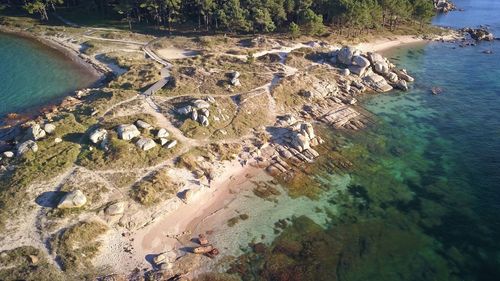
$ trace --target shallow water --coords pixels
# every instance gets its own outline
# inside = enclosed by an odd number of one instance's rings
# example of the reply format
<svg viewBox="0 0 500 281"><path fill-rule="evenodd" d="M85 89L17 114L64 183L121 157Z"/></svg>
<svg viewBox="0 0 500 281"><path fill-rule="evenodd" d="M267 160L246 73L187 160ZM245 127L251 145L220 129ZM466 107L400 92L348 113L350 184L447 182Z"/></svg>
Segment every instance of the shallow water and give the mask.
<svg viewBox="0 0 500 281"><path fill-rule="evenodd" d="M60 53L37 42L20 37L0 33L0 116L7 113L23 111L46 104L53 100L79 88L87 87L97 80L96 76L90 73L64 56Z"/></svg>
<svg viewBox="0 0 500 281"><path fill-rule="evenodd" d="M366 131L344 137L338 132L331 132L334 139L341 139L339 153L354 164L347 192L329 199L338 212L324 229L306 217L295 218L293 226L283 232L274 242L269 251L256 255L250 255L232 271L243 272L244 279L285 280L500 280L500 217L500 86L500 42L482 43L475 47L459 48L455 43L432 43L425 46L399 49L391 52L394 61L416 77L416 82L408 93L395 92L371 97L364 101L365 106L377 116L377 125ZM445 26L461 27L489 24L496 35L500 35L500 2L492 0L474 1L456 1L457 5L467 10L437 17L434 23ZM440 96L432 95L430 91L433 86L443 87L444 91ZM326 166L319 175L339 172ZM481 52L486 49L494 51L491 56ZM335 189L335 182L331 181L329 185Z"/></svg>

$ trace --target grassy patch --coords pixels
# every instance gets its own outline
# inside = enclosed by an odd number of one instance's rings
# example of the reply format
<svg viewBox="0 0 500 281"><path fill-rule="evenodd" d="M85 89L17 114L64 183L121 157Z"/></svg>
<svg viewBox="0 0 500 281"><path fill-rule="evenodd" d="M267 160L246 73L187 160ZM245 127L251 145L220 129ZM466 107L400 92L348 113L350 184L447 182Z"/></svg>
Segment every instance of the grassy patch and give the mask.
<svg viewBox="0 0 500 281"><path fill-rule="evenodd" d="M233 227L235 225L241 220L246 220L250 217L246 214L241 214L237 216L230 219L229 219L227 223L229 227Z"/></svg>
<svg viewBox="0 0 500 281"><path fill-rule="evenodd" d="M51 245L59 260L64 271L84 271L89 269L93 270L92 260L98 253L101 246L101 242L97 241L98 237L105 233L108 229L106 225L100 222L94 221L89 222L80 222L62 232L53 238Z"/></svg>
<svg viewBox="0 0 500 281"><path fill-rule="evenodd" d="M48 262L43 252L36 248L29 246L24 246L9 250L0 252L0 280L30 280L49 281L64 280L63 276L52 264Z"/></svg>
<svg viewBox="0 0 500 281"><path fill-rule="evenodd" d="M130 196L136 201L146 206L150 206L152 205L171 198L176 194L179 188L178 184L174 183L168 174L166 169L165 169L155 172L149 177L141 181L132 187L130 192Z"/></svg>

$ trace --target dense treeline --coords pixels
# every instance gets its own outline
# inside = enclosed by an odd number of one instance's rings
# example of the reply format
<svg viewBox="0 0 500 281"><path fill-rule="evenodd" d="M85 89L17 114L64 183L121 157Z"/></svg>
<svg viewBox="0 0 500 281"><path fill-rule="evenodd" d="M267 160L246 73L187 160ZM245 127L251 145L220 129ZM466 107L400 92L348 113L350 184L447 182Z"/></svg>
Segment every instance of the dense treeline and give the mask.
<svg viewBox="0 0 500 281"><path fill-rule="evenodd" d="M97 13L105 17L114 17L119 16L128 23L131 29L134 23L139 23L170 28L177 23L191 23L204 30L222 30L232 32L269 32L288 29L294 34L302 32L310 34L319 34L323 32L325 26L348 27L361 29L384 27L393 29L402 22L408 20L416 20L422 23L429 20L434 12L433 0L0 0L3 6L22 7L31 14L38 14L42 20L47 20L50 12L62 7L76 9L81 9L82 13Z"/></svg>

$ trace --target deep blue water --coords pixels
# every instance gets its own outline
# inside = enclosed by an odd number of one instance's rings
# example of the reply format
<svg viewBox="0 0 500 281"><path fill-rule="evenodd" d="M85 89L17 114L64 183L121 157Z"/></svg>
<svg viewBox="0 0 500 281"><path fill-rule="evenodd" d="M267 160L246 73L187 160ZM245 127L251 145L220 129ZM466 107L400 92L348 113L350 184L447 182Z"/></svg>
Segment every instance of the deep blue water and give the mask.
<svg viewBox="0 0 500 281"><path fill-rule="evenodd" d="M97 80L95 76L69 60L57 51L44 46L39 43L20 37L0 33L0 116L6 113L22 111L45 104L74 90L88 86Z"/></svg>

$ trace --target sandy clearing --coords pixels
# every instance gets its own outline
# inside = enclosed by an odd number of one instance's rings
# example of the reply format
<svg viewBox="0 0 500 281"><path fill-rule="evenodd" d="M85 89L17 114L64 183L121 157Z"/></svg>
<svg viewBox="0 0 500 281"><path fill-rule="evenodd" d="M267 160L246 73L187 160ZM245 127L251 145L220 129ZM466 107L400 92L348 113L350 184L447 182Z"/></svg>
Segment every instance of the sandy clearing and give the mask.
<svg viewBox="0 0 500 281"><path fill-rule="evenodd" d="M427 42L428 41L420 37L412 36L397 36L395 37L378 39L373 41L356 45L356 49L357 48L363 52L379 52L404 45L410 44Z"/></svg>
<svg viewBox="0 0 500 281"><path fill-rule="evenodd" d="M164 48L153 50L162 58L168 60L182 59L190 57L196 56L199 52L193 50L183 49L172 47L167 47L169 48Z"/></svg>

